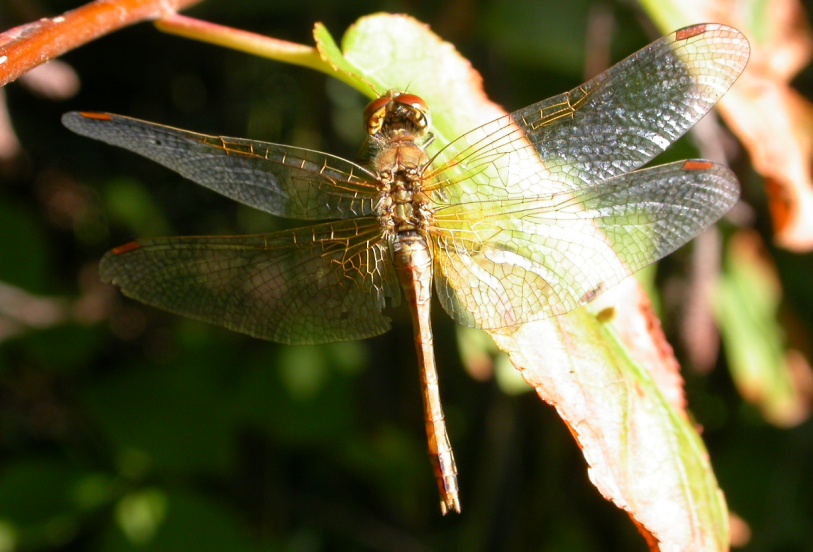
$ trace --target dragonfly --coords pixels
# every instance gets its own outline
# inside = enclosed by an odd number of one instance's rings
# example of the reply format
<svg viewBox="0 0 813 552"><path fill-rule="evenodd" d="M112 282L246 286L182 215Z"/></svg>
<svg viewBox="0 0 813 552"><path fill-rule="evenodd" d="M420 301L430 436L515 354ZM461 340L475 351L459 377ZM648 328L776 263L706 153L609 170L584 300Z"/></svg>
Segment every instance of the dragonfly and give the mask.
<svg viewBox="0 0 813 552"><path fill-rule="evenodd" d="M598 294L680 247L721 218L739 198L739 185L731 170L708 160L693 159L640 168L686 132L714 106L743 71L749 57L749 41L737 30L718 23L686 27L654 42L577 88L498 118L449 141L430 156L426 151L432 142L430 109L418 95L392 89L371 102L364 111L366 138L357 162L309 149L245 139L201 134L109 113L73 112L63 115L63 123L72 131L140 154L215 192L272 215L316 222L311 225L259 235L143 238L112 249L100 260L100 278L119 287L125 295L154 306L260 338L286 344L314 344L366 338L386 332L392 326L384 311L405 301L410 310L419 365L429 454L440 494L442 514L460 511L457 469L444 421L429 313L433 292L446 312L462 325L489 330L505 328L567 313L591 301Z"/></svg>

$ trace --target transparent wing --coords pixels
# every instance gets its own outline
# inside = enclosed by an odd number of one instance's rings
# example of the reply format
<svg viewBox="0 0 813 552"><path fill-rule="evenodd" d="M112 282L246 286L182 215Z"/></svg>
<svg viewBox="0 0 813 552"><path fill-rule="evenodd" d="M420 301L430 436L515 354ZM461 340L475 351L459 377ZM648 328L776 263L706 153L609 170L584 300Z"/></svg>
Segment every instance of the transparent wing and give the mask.
<svg viewBox="0 0 813 552"><path fill-rule="evenodd" d="M378 195L374 177L363 167L342 158L311 150L245 139L209 136L113 114L70 112L62 117L63 124L76 133L127 149L162 164L195 182L241 203L278 216L310 220L344 218L373 214Z"/></svg>
<svg viewBox="0 0 813 552"><path fill-rule="evenodd" d="M382 243L380 226L375 219L368 218L321 224L305 228L262 235L227 237L186 237L138 240L115 249L105 255L100 264L101 279L119 286L125 295L165 310L203 320L257 337L283 343L322 343L366 338L385 332L390 328L389 319L381 314L388 297L392 306L400 302L400 291L386 245Z"/></svg>
<svg viewBox="0 0 813 552"><path fill-rule="evenodd" d="M467 326L493 329L562 314L588 302L600 292L680 247L722 216L737 200L739 188L735 177L728 169L707 161L682 161L617 176L573 193L561 193L542 198L499 200L449 206L437 212L431 232L434 249L436 288L440 303L454 319Z"/></svg>
<svg viewBox="0 0 813 552"><path fill-rule="evenodd" d="M588 183L600 181L639 168L681 136L710 110L742 72L748 60L749 46L746 38L735 29L717 23L688 27L657 40L588 82L568 92L529 106L486 124L460 137L439 153L435 163L435 181L428 189L442 189L447 202L545 196L564 190L576 190Z"/></svg>

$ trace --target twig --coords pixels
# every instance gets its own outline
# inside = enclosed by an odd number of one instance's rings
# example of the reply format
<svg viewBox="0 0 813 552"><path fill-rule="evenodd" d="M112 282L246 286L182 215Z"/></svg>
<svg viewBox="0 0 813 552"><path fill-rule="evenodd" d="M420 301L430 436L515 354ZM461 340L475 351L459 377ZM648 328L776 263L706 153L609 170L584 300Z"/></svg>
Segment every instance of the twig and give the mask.
<svg viewBox="0 0 813 552"><path fill-rule="evenodd" d="M197 4L201 0L97 0L84 6L52 18L46 18L11 29L0 35L0 86L7 84L33 68L97 38L124 27L140 22L168 16L181 9Z"/></svg>

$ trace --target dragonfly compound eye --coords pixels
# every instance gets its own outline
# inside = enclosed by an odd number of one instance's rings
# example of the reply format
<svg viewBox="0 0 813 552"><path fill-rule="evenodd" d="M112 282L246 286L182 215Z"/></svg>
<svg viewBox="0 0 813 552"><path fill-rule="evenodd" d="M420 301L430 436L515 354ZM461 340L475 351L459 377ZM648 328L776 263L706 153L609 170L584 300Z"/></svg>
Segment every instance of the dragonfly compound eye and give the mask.
<svg viewBox="0 0 813 552"><path fill-rule="evenodd" d="M384 123L387 110L387 106L391 103L392 99L390 96L382 96L370 102L367 106L364 111L363 117L368 135L375 135L380 131Z"/></svg>
<svg viewBox="0 0 813 552"><path fill-rule="evenodd" d="M417 95L403 93L397 95L393 98L393 102L397 103L401 108L405 117L409 119L418 129L423 130L428 129L431 123L429 108L425 101Z"/></svg>

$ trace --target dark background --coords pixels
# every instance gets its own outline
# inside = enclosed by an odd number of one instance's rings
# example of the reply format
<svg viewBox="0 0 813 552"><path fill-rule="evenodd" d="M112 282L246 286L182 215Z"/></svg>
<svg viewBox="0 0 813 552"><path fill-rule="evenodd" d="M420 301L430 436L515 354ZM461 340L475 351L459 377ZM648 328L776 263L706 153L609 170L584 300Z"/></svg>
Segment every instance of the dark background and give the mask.
<svg viewBox="0 0 813 552"><path fill-rule="evenodd" d="M436 486L428 464L410 322L405 308L393 313L394 331L371 340L316 347L282 347L167 314L124 299L95 278L95 263L106 250L139 236L250 233L272 230L278 221L226 200L132 154L74 135L58 124L61 113L75 109L116 112L197 131L256 138L314 148L352 158L361 142L363 97L315 72L167 35L144 23L101 39L63 57L81 78L81 91L69 101L53 102L14 84L5 88L7 107L25 154L2 163L0 208L0 304L15 304L17 289L34 321L18 325L9 307L3 307L0 329L0 552L13 540L24 550L645 550L645 544L625 514L601 498L587 478L585 461L562 421L531 392L508 393L491 377L473 377L462 367L456 325L437 307L434 322L442 392L460 475L463 515L439 516ZM314 21L323 21L337 40L357 17L379 11L410 13L458 48L483 75L487 94L510 111L571 88L584 80L588 23L601 16L612 23L611 58L615 62L660 35L633 4L607 1L374 2L210 0L185 14L309 45ZM738 396L721 356L710 373L702 375L682 356L689 400L731 510L746 521L752 533L748 550L813 551L813 422L778 430ZM793 295L784 298L790 308L812 304L811 256L771 250ZM0 27L6 28L78 6L78 1L0 3ZM760 179L741 162L744 198L755 210L755 227L771 242ZM811 309L795 308L796 330L810 336ZM698 154L686 139L666 155L677 159ZM690 255L680 255L659 272L684 270ZM799 89L810 97L810 75L800 76Z"/></svg>

